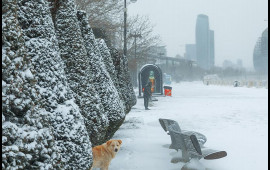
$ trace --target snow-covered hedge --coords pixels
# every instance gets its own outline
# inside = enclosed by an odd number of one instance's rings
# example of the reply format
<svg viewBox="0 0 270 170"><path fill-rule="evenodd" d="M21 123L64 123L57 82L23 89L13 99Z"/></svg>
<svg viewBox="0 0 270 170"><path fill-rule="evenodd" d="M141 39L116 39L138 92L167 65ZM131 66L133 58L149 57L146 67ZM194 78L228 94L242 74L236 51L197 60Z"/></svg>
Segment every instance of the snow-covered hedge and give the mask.
<svg viewBox="0 0 270 170"><path fill-rule="evenodd" d="M84 120L77 105L74 102L73 92L71 90L67 81L66 75L64 71L65 66L63 61L60 56L58 44L48 2L43 0L31 0L33 1L25 0L18 0L19 7L18 16L19 22L23 30L25 42L27 50L27 55L31 57L32 64L36 72L37 78L37 83L36 85L42 98L40 105L49 113L49 122L53 131L53 134L57 150L60 154L62 163L64 169L75 168L80 169L84 167L90 167L92 162L91 160L92 152L88 134L85 128Z"/></svg>
<svg viewBox="0 0 270 170"><path fill-rule="evenodd" d="M66 1L60 1L55 20L56 32L58 39L60 50L60 54L66 65L65 72L72 90L76 93L76 103L80 106L81 112L85 119L85 123L91 140L94 145L96 145L104 142L104 138L105 138L108 127L108 119L105 113L103 104L95 87L93 84L93 76L90 69L90 65L89 58L87 54L86 48L79 25L77 17L77 13L74 2L71 0Z"/></svg>
<svg viewBox="0 0 270 170"><path fill-rule="evenodd" d="M125 119L125 115L136 102L134 93L128 74L126 58L121 59L119 71L113 63L114 59L103 40L96 40L88 21L85 12L76 10L74 0L61 0L57 1L45 0L2 0L2 7L2 169L90 169L92 162L92 151L90 147L103 143L112 137Z"/></svg>
<svg viewBox="0 0 270 170"><path fill-rule="evenodd" d="M123 105L123 103L119 96L117 89L116 89L103 61L102 51L107 50L103 48L99 48L92 30L87 20L86 13L82 11L78 11L78 17L83 38L88 56L87 62L89 63L94 87L95 87L101 99L102 105L103 103L105 113L108 118L109 122L109 126L106 133L106 140L110 139L116 131L120 126L124 120L125 116Z"/></svg>
<svg viewBox="0 0 270 170"><path fill-rule="evenodd" d="M60 156L57 151L50 122L51 113L42 108L41 102L42 98L36 85L37 79L31 58L27 53L27 49L24 36L18 21L18 6L16 0L4 0L2 3L2 81L2 169L56 169L60 167L57 162L60 161Z"/></svg>
<svg viewBox="0 0 270 170"><path fill-rule="evenodd" d="M137 101L136 97L131 81L131 79L128 68L128 61L126 56L120 53L119 52L118 50L114 48L110 48L110 51L114 66L115 66L115 72L118 82L118 90L121 94L122 95L125 106L125 112L128 113L131 109L131 107L135 105Z"/></svg>

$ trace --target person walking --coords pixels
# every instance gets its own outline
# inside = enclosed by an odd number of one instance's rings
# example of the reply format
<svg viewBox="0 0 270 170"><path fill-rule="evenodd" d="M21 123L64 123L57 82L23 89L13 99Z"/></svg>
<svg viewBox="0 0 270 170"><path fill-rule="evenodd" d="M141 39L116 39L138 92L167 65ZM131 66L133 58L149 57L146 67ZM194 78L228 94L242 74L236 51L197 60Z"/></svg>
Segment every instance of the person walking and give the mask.
<svg viewBox="0 0 270 170"><path fill-rule="evenodd" d="M151 87L152 83L150 82L148 82L144 89L143 98L144 96L144 102L145 110L150 110L148 107L149 100L152 94L151 93Z"/></svg>

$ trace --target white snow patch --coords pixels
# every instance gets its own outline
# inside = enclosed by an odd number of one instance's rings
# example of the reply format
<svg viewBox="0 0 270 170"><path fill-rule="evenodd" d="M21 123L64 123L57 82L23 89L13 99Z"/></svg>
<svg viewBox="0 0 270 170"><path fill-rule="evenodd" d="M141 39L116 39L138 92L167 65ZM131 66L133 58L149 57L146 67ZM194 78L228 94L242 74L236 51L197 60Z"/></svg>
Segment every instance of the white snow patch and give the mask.
<svg viewBox="0 0 270 170"><path fill-rule="evenodd" d="M200 82L184 82L179 84L172 83L172 97L157 97L158 101L153 102L153 106L148 111L144 110L143 102L143 98L138 98L137 103L126 117L125 121L118 131L114 135L113 139L121 139L123 142L120 151L112 161L110 166L110 170L140 170L144 169L151 170L180 170L185 164L181 162L175 163L171 163L171 159L179 154L174 150L168 148L171 142L170 136L166 134L159 124L158 118L166 118L176 120L180 125L183 130L190 130L197 131L203 134L207 137L206 147L219 150L226 150L227 156L223 158L214 160L208 160L202 159L197 162L191 162L191 165L204 167L208 170L241 170L239 169L252 170L257 169L264 170L268 170L268 89L239 87L239 88L224 86L207 86ZM136 92L138 96L138 88Z"/></svg>
<svg viewBox="0 0 270 170"><path fill-rule="evenodd" d="M27 69L26 70L22 72L22 76L28 78L33 79L34 77L32 73L29 68Z"/></svg>

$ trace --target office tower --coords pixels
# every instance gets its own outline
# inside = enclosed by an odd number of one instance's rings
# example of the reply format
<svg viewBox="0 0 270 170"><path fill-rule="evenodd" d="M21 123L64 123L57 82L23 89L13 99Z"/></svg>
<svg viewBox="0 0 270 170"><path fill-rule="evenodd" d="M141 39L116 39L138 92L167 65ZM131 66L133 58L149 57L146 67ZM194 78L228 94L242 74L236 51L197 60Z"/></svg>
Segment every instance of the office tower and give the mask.
<svg viewBox="0 0 270 170"><path fill-rule="evenodd" d="M256 43L253 54L253 64L256 71L260 73L268 73L268 28L266 28L263 32L261 37L259 37Z"/></svg>
<svg viewBox="0 0 270 170"><path fill-rule="evenodd" d="M209 30L209 23L208 16L203 14L201 14L197 16L196 27L196 51L197 63L199 67L203 68L208 70L214 67L215 58L214 41L214 32L213 30Z"/></svg>
<svg viewBox="0 0 270 170"><path fill-rule="evenodd" d="M196 49L197 63L199 67L206 69L208 69L209 55L209 25L208 16L203 14L199 14L201 15L198 15L196 23Z"/></svg>
<svg viewBox="0 0 270 170"><path fill-rule="evenodd" d="M209 32L209 60L208 65L209 63L209 68L210 68L214 67L215 61L215 56L214 41L214 32L215 31L211 30Z"/></svg>
<svg viewBox="0 0 270 170"><path fill-rule="evenodd" d="M188 61L189 60L196 61L197 60L196 55L196 44L186 44L185 47L185 52L186 50L185 57Z"/></svg>

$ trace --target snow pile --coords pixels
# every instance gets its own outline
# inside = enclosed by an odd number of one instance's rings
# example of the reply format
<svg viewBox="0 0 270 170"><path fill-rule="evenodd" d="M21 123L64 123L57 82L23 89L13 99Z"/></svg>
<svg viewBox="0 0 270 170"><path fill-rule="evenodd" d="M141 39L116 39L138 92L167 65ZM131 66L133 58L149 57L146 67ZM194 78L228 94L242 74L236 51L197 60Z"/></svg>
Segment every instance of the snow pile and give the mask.
<svg viewBox="0 0 270 170"><path fill-rule="evenodd" d="M181 170L206 170L203 164L201 162L200 163L198 159L192 159L182 167Z"/></svg>

